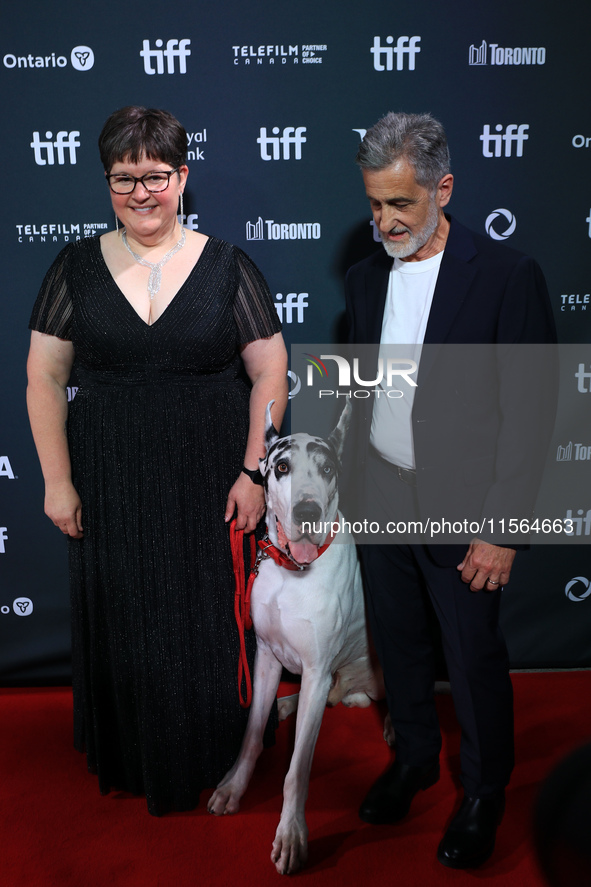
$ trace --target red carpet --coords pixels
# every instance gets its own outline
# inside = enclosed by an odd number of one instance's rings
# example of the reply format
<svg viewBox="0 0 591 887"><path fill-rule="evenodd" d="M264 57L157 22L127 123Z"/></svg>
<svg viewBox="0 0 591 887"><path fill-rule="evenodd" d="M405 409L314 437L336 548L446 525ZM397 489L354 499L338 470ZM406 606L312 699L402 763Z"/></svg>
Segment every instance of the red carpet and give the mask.
<svg viewBox="0 0 591 887"><path fill-rule="evenodd" d="M281 790L293 738L293 723L285 722L279 730L277 746L263 754L239 815L215 819L204 811L204 803L197 811L156 819L148 815L144 800L113 794L101 798L95 778L87 773L85 759L73 750L71 738L71 692L67 689L0 690L0 884L4 887L102 887L193 887L213 885L273 885L280 880L268 858L281 806ZM416 798L408 819L398 826L371 827L358 821L356 809L370 783L388 763L390 753L381 738L378 708L346 710L341 706L326 712L315 756L307 812L310 835L310 862L296 878L306 887L382 883L405 887L482 883L490 887L542 887L543 882L533 858L530 837L531 810L539 782L565 753L591 738L591 672L514 675L516 719L517 765L507 798L507 813L498 834L496 855L483 867L470 873L447 870L434 859L437 845L457 799L457 783L449 773L458 769L459 736L450 696L438 698L444 740L441 781Z"/></svg>

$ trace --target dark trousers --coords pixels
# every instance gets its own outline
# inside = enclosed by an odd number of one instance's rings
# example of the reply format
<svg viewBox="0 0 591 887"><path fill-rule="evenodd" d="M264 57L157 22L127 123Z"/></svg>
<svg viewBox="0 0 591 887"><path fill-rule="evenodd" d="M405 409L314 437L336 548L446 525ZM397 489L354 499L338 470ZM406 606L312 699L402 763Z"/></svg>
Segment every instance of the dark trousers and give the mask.
<svg viewBox="0 0 591 887"><path fill-rule="evenodd" d="M396 756L401 763L423 766L437 758L441 747L441 737L434 701L435 663L432 636L429 626L429 598L438 617L456 714L461 728L461 781L467 794L474 797L487 797L507 785L513 766L513 697L507 650L499 625L501 591L473 593L463 581L456 567L436 565L426 545L367 545L360 546L370 624L377 652L383 668L389 709L396 735ZM372 517L377 520L379 499L388 504L390 519L400 513L393 503L398 503L408 519L415 507L415 490L376 462L368 473L368 500Z"/></svg>

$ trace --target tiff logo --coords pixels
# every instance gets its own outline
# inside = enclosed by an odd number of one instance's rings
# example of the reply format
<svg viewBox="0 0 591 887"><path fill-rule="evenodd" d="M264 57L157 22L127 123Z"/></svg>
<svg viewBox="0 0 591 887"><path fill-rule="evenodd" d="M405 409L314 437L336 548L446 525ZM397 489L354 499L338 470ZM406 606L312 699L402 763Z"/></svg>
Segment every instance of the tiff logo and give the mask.
<svg viewBox="0 0 591 887"><path fill-rule="evenodd" d="M577 385L577 389L579 393L591 393L591 372L585 372L585 363L579 363L578 371L574 373L575 378L578 380ZM589 387L585 387L585 381L590 382Z"/></svg>
<svg viewBox="0 0 591 887"><path fill-rule="evenodd" d="M283 159L287 160L291 159L291 146L294 145L294 160L302 160L301 147L308 139L302 134L306 132L306 127L285 127L281 136L279 136L280 131L279 127L273 127L272 132L273 136L267 136L267 131L266 127L260 127L260 135L256 142L260 145L260 150L261 158L266 161ZM270 145L272 149L272 156L267 152Z"/></svg>
<svg viewBox="0 0 591 887"><path fill-rule="evenodd" d="M5 554L5 542L8 538L7 527L0 527L0 554Z"/></svg>
<svg viewBox="0 0 591 887"><path fill-rule="evenodd" d="M588 224L588 235L591 239L591 208L590 211L589 215L586 219L586 221Z"/></svg>
<svg viewBox="0 0 591 887"><path fill-rule="evenodd" d="M304 319L304 310L308 305L307 299L309 293L298 293L292 292L285 295L285 302L283 302L283 293L276 293L276 299L278 303L275 306L280 322L288 324L293 323L294 307L297 315L297 323L303 323Z"/></svg>
<svg viewBox="0 0 591 887"><path fill-rule="evenodd" d="M63 165L66 163L65 154L67 148L69 153L69 160L70 164L76 164L76 148L80 148L80 142L76 140L80 135L80 131L60 131L57 133L56 140L52 142L53 136L52 131L48 131L44 134L47 141L41 141L39 132L35 131L33 134L33 141L29 144L34 151L35 161L37 165L55 165L55 160L54 147L57 154L57 159L58 165Z"/></svg>
<svg viewBox="0 0 591 887"><path fill-rule="evenodd" d="M151 49L149 40L143 39L143 48L139 53L144 61L144 69L146 74L150 75L159 74L164 74L164 60L166 57L167 67L166 73L171 74L175 73L175 59L179 59L179 73L186 74L186 58L192 54L189 48L191 41L188 39L169 39L166 44L166 49L162 49L163 43L162 39L155 40L156 49ZM156 68L153 67L152 60L156 62Z"/></svg>
<svg viewBox="0 0 591 887"><path fill-rule="evenodd" d="M523 124L519 125L515 124L508 124L503 134L503 124L496 124L495 129L497 134L491 134L489 124L484 124L483 132L479 137L483 144L483 155L486 157L502 157L502 144L505 143L504 152L504 156L508 157L512 156L512 148L514 141L516 144L516 156L519 157L523 156L523 147L524 143L529 137L527 133L529 125ZM494 153L491 149L491 144L494 145Z"/></svg>
<svg viewBox="0 0 591 887"><path fill-rule="evenodd" d="M415 56L421 51L419 45L421 38L420 36L400 36L397 40L396 46L393 46L394 38L391 36L386 37L386 46L381 45L380 36L375 36L373 45L370 50L374 57L374 69L377 71L390 71L394 70L394 56L396 56L396 70L403 70L405 56L408 56L408 70L412 71L415 70Z"/></svg>

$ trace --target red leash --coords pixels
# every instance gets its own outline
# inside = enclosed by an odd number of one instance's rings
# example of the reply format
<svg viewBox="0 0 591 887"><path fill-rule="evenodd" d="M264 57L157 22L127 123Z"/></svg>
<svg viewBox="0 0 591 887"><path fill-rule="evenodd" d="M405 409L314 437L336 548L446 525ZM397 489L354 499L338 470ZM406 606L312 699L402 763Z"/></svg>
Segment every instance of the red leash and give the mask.
<svg viewBox="0 0 591 887"><path fill-rule="evenodd" d="M244 709L250 706L252 698L252 683L246 654L245 639L245 630L252 629L252 620L250 614L250 602L252 587L256 574L254 570L256 549L254 534L250 533L251 569L247 584L245 580L244 552L243 545L244 531L236 529L236 518L230 522L230 540L236 585L235 586L234 609L239 635L240 649L238 669L238 683L240 704ZM244 675L246 686L246 700L242 695L242 679Z"/></svg>

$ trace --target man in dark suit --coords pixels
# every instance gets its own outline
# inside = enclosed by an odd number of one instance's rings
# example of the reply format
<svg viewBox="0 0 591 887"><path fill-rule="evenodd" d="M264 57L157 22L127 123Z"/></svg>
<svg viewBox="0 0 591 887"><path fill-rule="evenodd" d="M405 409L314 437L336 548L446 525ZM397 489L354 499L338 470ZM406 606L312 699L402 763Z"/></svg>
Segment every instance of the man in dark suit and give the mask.
<svg viewBox="0 0 591 887"><path fill-rule="evenodd" d="M435 502L446 501L457 518L465 508L486 521L486 531L457 545L431 543L360 546L372 632L385 677L388 704L396 736L396 761L375 783L360 808L360 818L372 823L394 823L405 816L416 793L438 781L441 739L433 698L434 658L429 616L432 606L439 621L454 703L461 728L461 779L465 796L439 847L438 860L455 869L478 866L492 854L513 763L513 700L506 646L498 625L501 588L508 582L516 548L526 547L498 534L497 517L530 518L553 421L551 373L542 384L523 345L555 342L555 327L543 274L532 259L473 233L445 214L453 186L445 130L429 115L388 114L366 133L356 157L384 249L349 269L346 291L350 343L418 343L424 346L414 400L394 408L383 396L369 406L357 427L355 476L363 479L365 514L381 521L402 514L409 519L441 516L431 513ZM484 346L469 366L457 371L463 355L449 346ZM528 377L519 394L514 387L516 375Z"/></svg>

